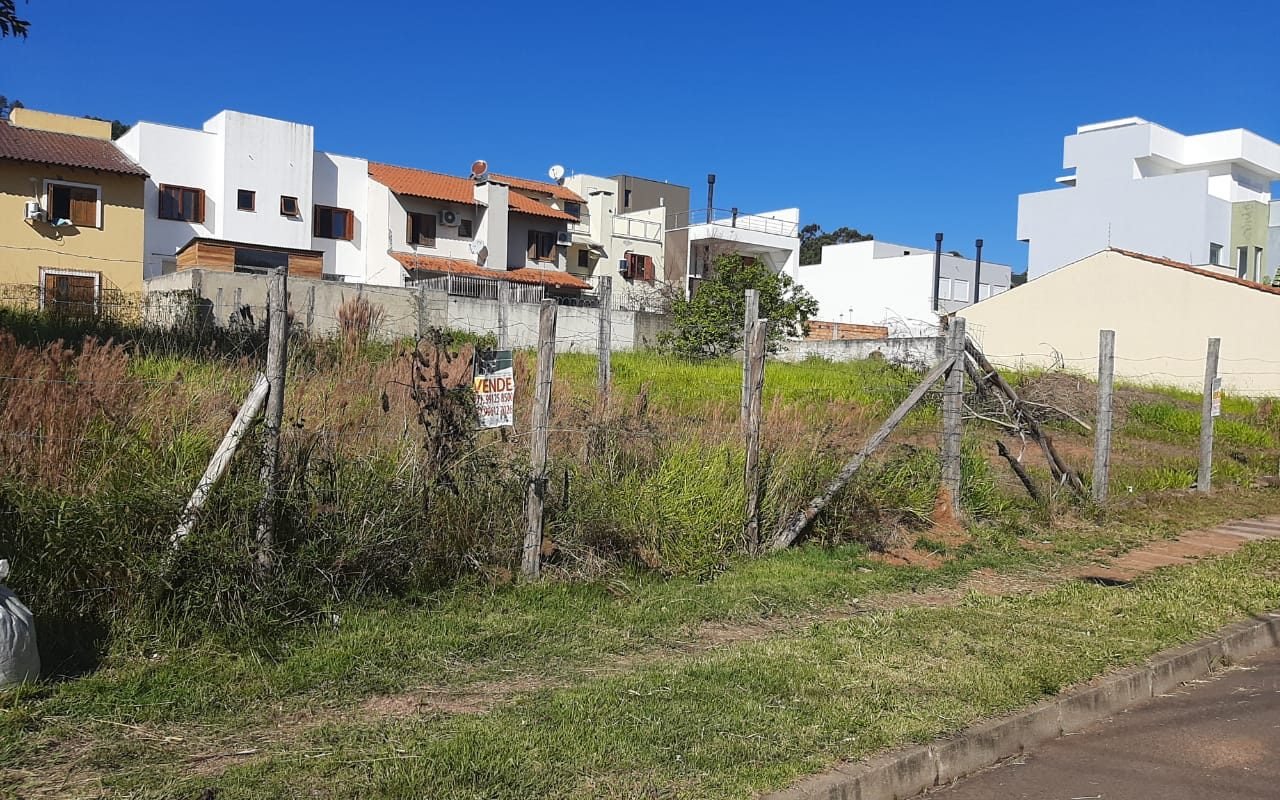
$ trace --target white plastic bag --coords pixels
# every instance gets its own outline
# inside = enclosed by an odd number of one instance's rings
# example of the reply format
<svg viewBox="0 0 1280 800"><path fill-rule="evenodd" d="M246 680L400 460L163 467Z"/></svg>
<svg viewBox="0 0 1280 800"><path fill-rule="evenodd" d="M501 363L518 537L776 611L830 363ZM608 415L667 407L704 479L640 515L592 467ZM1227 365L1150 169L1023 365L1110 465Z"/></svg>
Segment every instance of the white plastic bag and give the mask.
<svg viewBox="0 0 1280 800"><path fill-rule="evenodd" d="M38 679L40 672L40 665L33 617L30 611L3 582L7 579L10 571L8 561L0 558L0 688Z"/></svg>

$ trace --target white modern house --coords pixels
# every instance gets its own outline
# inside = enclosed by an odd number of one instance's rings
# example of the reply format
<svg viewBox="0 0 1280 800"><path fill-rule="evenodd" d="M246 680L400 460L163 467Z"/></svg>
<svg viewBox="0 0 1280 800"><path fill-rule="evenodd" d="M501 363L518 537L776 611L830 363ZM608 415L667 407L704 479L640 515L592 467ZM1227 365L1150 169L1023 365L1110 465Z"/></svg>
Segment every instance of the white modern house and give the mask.
<svg viewBox="0 0 1280 800"><path fill-rule="evenodd" d="M252 269L288 264L323 264L318 277L397 285L402 281L399 272L367 271L366 215L368 168L366 160L316 152L312 126L224 110L196 129L140 121L115 144L150 173L144 193L144 279L176 270L180 261L229 257L237 267Z"/></svg>
<svg viewBox="0 0 1280 800"><path fill-rule="evenodd" d="M689 295L695 291L699 282L711 276L716 258L726 252L757 260L777 273L785 273L793 278L798 278L800 247L799 231L800 213L798 207L743 215L736 209L709 208L693 210L673 218L672 228L687 231L688 242L686 285Z"/></svg>
<svg viewBox="0 0 1280 800"><path fill-rule="evenodd" d="M940 315L949 314L1010 289L1012 272L1009 266L984 262L979 269L976 260L944 254L938 260L935 251L874 240L823 246L820 264L797 267L797 279L820 303L816 318L824 321L886 326L892 336L919 336L936 334ZM937 296L935 300L935 259L938 267Z"/></svg>
<svg viewBox="0 0 1280 800"><path fill-rule="evenodd" d="M1269 283L1280 257L1277 253L1279 217L1271 200L1271 183L1280 179L1280 145L1248 131L1237 129L1188 136L1136 117L1082 126L1064 140L1064 167L1074 171L1057 179L1059 188L1019 196L1017 237L1029 243L1028 274L1032 280L1111 246L1191 264L1229 267L1237 277Z"/></svg>

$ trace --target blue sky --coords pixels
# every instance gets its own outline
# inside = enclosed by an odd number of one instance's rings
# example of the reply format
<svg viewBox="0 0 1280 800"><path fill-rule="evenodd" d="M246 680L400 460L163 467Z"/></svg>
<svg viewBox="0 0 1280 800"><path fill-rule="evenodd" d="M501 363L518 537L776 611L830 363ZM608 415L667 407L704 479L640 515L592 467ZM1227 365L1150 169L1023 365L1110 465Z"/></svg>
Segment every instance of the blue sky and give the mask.
<svg viewBox="0 0 1280 800"><path fill-rule="evenodd" d="M19 9L32 23L29 41L0 40L0 92L27 105L59 112L195 126L224 107L314 124L319 149L462 174L475 158L487 158L494 170L540 178L552 162L595 175L625 172L690 185L696 205L705 194L705 173L717 172L717 205L748 211L798 205L806 222L855 227L887 240L929 247L935 230L947 232L946 246L971 253L974 237L984 237L986 258L1023 267L1026 247L1014 240L1017 194L1050 187L1061 168L1061 139L1079 124L1136 114L1187 133L1241 126L1280 140L1280 77L1270 36L1280 25L1275 1L1126 3L1079 0L1074 3L693 3L247 2L198 3L19 0Z"/></svg>

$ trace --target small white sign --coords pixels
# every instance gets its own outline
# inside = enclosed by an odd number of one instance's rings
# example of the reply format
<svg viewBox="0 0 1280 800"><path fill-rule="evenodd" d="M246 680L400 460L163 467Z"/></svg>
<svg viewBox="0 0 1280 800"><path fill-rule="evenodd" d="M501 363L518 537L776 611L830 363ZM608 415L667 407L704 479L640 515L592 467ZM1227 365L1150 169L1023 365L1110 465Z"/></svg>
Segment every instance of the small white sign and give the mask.
<svg viewBox="0 0 1280 800"><path fill-rule="evenodd" d="M1215 418L1221 416L1222 386L1222 381L1221 377L1216 377L1213 382L1211 412L1211 416Z"/></svg>

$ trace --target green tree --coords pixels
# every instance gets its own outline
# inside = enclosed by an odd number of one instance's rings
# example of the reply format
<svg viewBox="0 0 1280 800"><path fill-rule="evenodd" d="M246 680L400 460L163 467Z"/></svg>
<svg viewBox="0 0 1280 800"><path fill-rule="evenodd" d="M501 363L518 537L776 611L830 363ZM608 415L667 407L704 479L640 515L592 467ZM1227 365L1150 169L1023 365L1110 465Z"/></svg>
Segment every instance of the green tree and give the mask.
<svg viewBox="0 0 1280 800"><path fill-rule="evenodd" d="M804 336L807 332L807 322L818 310L818 302L789 276L777 273L753 259L746 259L736 254L725 254L716 258L710 276L702 281L690 299L676 297L672 306L673 328L660 337L663 348L679 356L692 359L705 359L728 355L741 345L745 307L744 290L755 289L759 292L759 318L768 319L768 350L775 353L782 338Z"/></svg>
<svg viewBox="0 0 1280 800"><path fill-rule="evenodd" d="M15 0L0 0L0 38L11 36L26 39L28 35L29 22L18 17Z"/></svg>
<svg viewBox="0 0 1280 800"><path fill-rule="evenodd" d="M841 227L831 232L826 232L815 222L802 227L799 236L801 245L800 252L800 265L810 265L820 263L822 246L864 241L875 239L873 235L860 233L857 229Z"/></svg>

